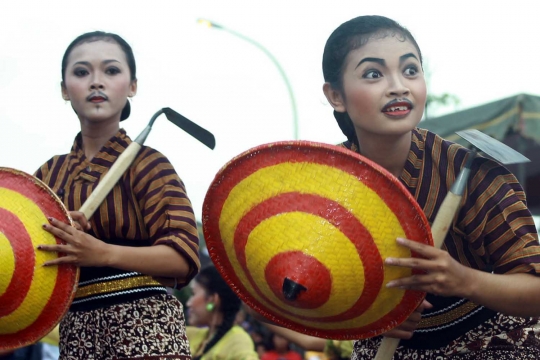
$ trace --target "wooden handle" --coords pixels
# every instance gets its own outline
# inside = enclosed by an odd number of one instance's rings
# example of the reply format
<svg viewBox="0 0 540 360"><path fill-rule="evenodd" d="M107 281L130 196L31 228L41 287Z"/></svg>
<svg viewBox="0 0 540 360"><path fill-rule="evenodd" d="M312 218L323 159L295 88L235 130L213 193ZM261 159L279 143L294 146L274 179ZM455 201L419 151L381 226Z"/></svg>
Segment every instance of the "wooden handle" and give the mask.
<svg viewBox="0 0 540 360"><path fill-rule="evenodd" d="M85 215L85 216L88 221L120 178L129 167L137 155L142 146L136 142L132 142L118 158L91 194L79 210Z"/></svg>
<svg viewBox="0 0 540 360"><path fill-rule="evenodd" d="M391 360L399 344L400 340L401 339L384 337L383 338L380 345L375 357L375 360Z"/></svg>
<svg viewBox="0 0 540 360"><path fill-rule="evenodd" d="M435 248L441 248L445 238L461 202L462 195L457 195L451 192L448 192L440 207L436 217L432 225L431 230ZM375 360L391 360L399 344L400 339L384 337L380 345L376 355Z"/></svg>
<svg viewBox="0 0 540 360"><path fill-rule="evenodd" d="M457 195L449 191L440 207L436 217L431 227L431 230L434 243L434 247L441 248L444 242L446 236L454 218L461 201L462 197L461 195Z"/></svg>

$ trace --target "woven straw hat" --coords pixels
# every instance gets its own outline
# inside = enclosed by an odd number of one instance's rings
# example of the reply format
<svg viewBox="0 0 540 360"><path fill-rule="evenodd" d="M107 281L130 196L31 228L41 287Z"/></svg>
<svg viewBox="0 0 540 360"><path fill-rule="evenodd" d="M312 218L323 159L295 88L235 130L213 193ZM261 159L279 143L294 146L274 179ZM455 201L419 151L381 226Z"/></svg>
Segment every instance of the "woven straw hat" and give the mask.
<svg viewBox="0 0 540 360"><path fill-rule="evenodd" d="M388 257L411 257L410 251L396 244L396 238L403 237L426 244L433 244L428 222L418 204L398 179L381 167L360 155L341 147L304 141L270 143L251 149L234 158L219 171L207 192L203 206L203 231L211 258L222 275L235 292L251 307L267 318L281 325L310 335L336 339L358 339L376 336L402 323L423 300L425 293L384 287L389 281L411 275L411 269L386 266L383 260Z"/></svg>
<svg viewBox="0 0 540 360"><path fill-rule="evenodd" d="M58 254L35 250L39 244L56 244L62 242L41 228L49 216L71 224L71 220L63 204L47 186L37 179L23 172L7 168L0 168L0 305L0 351L16 349L34 343L46 335L55 327L67 310L74 296L79 272L77 267L69 265L42 267L43 263L56 258Z"/></svg>

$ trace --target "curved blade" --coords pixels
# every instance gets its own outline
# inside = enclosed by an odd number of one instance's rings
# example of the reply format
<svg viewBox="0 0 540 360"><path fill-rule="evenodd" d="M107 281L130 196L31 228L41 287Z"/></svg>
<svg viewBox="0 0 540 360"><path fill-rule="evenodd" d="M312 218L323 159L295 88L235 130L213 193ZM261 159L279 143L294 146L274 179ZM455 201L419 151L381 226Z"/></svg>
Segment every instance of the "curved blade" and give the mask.
<svg viewBox="0 0 540 360"><path fill-rule="evenodd" d="M162 108L163 112L170 121L182 129L205 145L211 149L215 149L215 139L214 135L207 130L201 127L175 111L170 108Z"/></svg>
<svg viewBox="0 0 540 360"><path fill-rule="evenodd" d="M530 159L503 143L494 138L475 129L464 130L456 132L456 134L463 138L480 150L489 156L503 164L512 164L530 162Z"/></svg>

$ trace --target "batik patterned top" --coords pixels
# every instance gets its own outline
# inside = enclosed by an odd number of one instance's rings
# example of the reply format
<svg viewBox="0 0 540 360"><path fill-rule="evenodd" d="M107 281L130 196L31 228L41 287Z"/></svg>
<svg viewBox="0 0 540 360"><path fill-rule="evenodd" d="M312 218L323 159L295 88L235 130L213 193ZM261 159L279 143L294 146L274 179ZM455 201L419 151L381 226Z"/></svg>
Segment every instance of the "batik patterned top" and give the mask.
<svg viewBox="0 0 540 360"><path fill-rule="evenodd" d="M531 215L526 206L525 194L517 180L507 169L495 162L486 158L479 157L474 161L470 176L460 209L444 242L443 249L447 250L454 259L469 267L498 274L527 273L538 275L540 271L540 249L537 232ZM427 130L415 129L412 133L411 148L400 180L416 199L431 224L434 220L443 201L465 161L468 150L461 146L447 141ZM435 296L428 293L427 298L435 307L424 312L422 320L412 339L400 342L405 348L420 349L435 349L444 347L460 336L488 321L497 318L510 318L462 298ZM347 142L341 145L355 151L359 151L354 144ZM363 341L359 341L355 348L360 348ZM534 318L526 323L538 323Z"/></svg>
<svg viewBox="0 0 540 360"><path fill-rule="evenodd" d="M117 245L132 246L149 246L163 244L170 246L180 253L187 261L190 267L189 274L186 279L178 279L179 288L186 284L197 274L200 267L198 252L198 234L191 204L186 194L184 185L172 166L165 156L150 147L143 146L132 164L90 219L91 229L88 233L100 240ZM45 163L36 173L36 177L44 181L63 201L69 211L78 210L111 167L115 161L132 141L122 129L108 141L91 161L86 158L83 151L81 134L77 135L70 154L55 156ZM150 277L139 273L106 267L81 267L79 286L71 310L88 310L166 292L166 288Z"/></svg>

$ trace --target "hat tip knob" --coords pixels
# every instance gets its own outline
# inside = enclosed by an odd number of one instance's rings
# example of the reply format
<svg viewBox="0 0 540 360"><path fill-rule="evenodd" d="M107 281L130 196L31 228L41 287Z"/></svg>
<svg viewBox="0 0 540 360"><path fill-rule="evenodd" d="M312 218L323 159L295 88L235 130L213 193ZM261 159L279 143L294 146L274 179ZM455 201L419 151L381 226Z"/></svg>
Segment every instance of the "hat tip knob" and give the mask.
<svg viewBox="0 0 540 360"><path fill-rule="evenodd" d="M306 287L286 277L284 278L282 290L283 295L286 299L290 301L294 301L297 299L301 292L306 291L308 291Z"/></svg>

